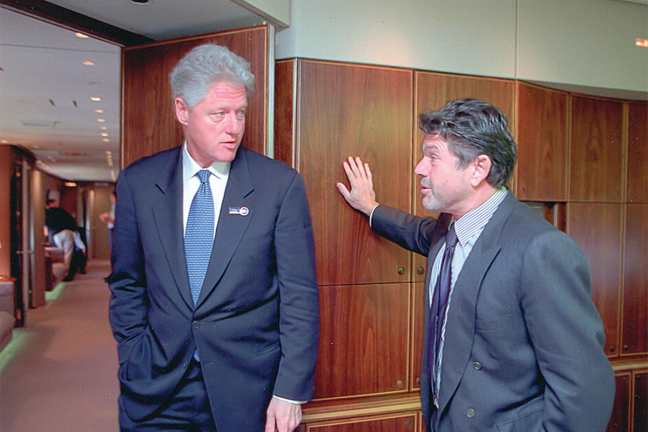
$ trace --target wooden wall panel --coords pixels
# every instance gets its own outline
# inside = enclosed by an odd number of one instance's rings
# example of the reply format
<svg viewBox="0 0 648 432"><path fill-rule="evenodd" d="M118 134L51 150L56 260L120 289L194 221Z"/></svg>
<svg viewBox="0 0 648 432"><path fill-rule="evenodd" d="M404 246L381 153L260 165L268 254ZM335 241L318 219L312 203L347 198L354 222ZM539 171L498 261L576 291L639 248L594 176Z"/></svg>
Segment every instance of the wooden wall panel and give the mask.
<svg viewBox="0 0 648 432"><path fill-rule="evenodd" d="M275 95L274 118L274 158L282 161L295 168L296 161L294 160L296 143L294 134L295 120L294 104L295 102L295 82L296 60L282 60L275 63Z"/></svg>
<svg viewBox="0 0 648 432"><path fill-rule="evenodd" d="M517 174L517 196L520 200L558 202L567 201L568 158L568 93L544 88L525 83L517 82L517 139L518 149Z"/></svg>
<svg viewBox="0 0 648 432"><path fill-rule="evenodd" d="M648 431L648 369L634 374L634 395L633 425L634 427L633 432L639 432Z"/></svg>
<svg viewBox="0 0 648 432"><path fill-rule="evenodd" d="M606 340L605 351L610 356L616 356L620 352L618 339L619 327L618 319L620 304L621 269L622 247L621 229L622 223L622 206L618 204L594 203L569 203L567 211L567 232L583 249L589 260L592 282L592 297L605 326Z"/></svg>
<svg viewBox="0 0 648 432"><path fill-rule="evenodd" d="M634 355L639 354L648 354L648 228L648 204L627 204L626 215L626 225L624 271L623 312L622 340L623 344L622 354Z"/></svg>
<svg viewBox="0 0 648 432"><path fill-rule="evenodd" d="M415 129L413 147L412 171L422 156L422 142L425 135L418 127L418 115L428 111L437 111L441 109L450 101L468 97L484 101L500 109L509 120L509 126L514 130L515 121L514 98L515 90L514 81L510 80L453 75L420 71L415 73L415 81L414 100L417 117L413 125ZM422 207L419 180L416 178L412 194L412 212L416 215L438 217L438 213L427 211ZM424 281L426 276L426 257L414 255L412 273L413 280Z"/></svg>
<svg viewBox="0 0 648 432"><path fill-rule="evenodd" d="M623 141L623 102L583 96L571 95L572 110L571 125L570 190L569 201L607 202L622 202L623 195L624 179L623 173L625 152Z"/></svg>
<svg viewBox="0 0 648 432"><path fill-rule="evenodd" d="M403 393L407 391L408 371L408 360L410 291L409 284L377 284L373 285L335 286L320 287L321 331L315 378L315 399L342 398L354 396Z"/></svg>
<svg viewBox="0 0 648 432"><path fill-rule="evenodd" d="M411 323L412 333L410 345L411 352L410 381L410 388L413 390L420 390L420 377L422 357L424 341L424 332L425 320L424 316L426 307L428 307L425 303L425 291L426 287L424 282L414 282L412 288L412 302Z"/></svg>
<svg viewBox="0 0 648 432"><path fill-rule="evenodd" d="M637 202L648 203L648 102L628 102L629 110L628 141L628 183L627 202Z"/></svg>
<svg viewBox="0 0 648 432"><path fill-rule="evenodd" d="M615 381L616 387L615 396L612 414L606 432L628 432L629 422L630 422L628 412L629 414L631 406L630 387L630 380L632 375L629 371L615 374Z"/></svg>
<svg viewBox="0 0 648 432"><path fill-rule="evenodd" d="M356 419L352 421L337 421L310 425L306 427L306 432L416 432L419 430L418 421L418 415L415 413L405 413L397 415Z"/></svg>
<svg viewBox="0 0 648 432"><path fill-rule="evenodd" d="M249 100L250 105L246 120L246 131L241 145L267 155L267 101L268 59L269 45L268 28L265 26L168 41L123 49L122 54L122 145L121 168L126 166L138 159L182 144L182 130L175 118L169 76L178 61L189 51L196 46L206 43L216 43L226 47L250 62L252 73L256 76L255 89Z"/></svg>
<svg viewBox="0 0 648 432"><path fill-rule="evenodd" d="M309 61L299 61L298 109L300 114L297 122L299 142L297 167L304 177L309 198L315 234L318 278L319 285L400 282L409 280L410 253L371 232L365 216L351 210L337 190L335 183L342 182L348 185L342 163L350 156L358 156L371 165L378 202L404 210L409 210L413 174L411 170L411 135L413 119L411 102L412 84L412 72L398 69Z"/></svg>

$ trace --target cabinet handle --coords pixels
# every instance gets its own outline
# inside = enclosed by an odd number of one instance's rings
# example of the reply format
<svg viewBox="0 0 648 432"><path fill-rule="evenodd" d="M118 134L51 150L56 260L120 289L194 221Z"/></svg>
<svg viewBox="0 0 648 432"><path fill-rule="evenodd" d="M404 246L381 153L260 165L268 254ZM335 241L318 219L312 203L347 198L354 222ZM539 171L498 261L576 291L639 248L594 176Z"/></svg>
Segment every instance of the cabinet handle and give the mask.
<svg viewBox="0 0 648 432"><path fill-rule="evenodd" d="M396 384L397 388L403 388L404 386L404 381L402 380L397 380Z"/></svg>
<svg viewBox="0 0 648 432"><path fill-rule="evenodd" d="M418 267L417 272L420 275L424 274L424 268L422 267Z"/></svg>
<svg viewBox="0 0 648 432"><path fill-rule="evenodd" d="M413 422L411 418L406 418L404 422L405 427L407 428L411 428L413 424Z"/></svg>
<svg viewBox="0 0 648 432"><path fill-rule="evenodd" d="M629 346L627 345L623 345L623 349L624 351L628 351L629 350Z"/></svg>
<svg viewBox="0 0 648 432"><path fill-rule="evenodd" d="M615 347L613 346L612 345L609 349L610 352L615 352Z"/></svg>
<svg viewBox="0 0 648 432"><path fill-rule="evenodd" d="M405 269L403 267L399 267L398 269L398 273L399 275L403 275L405 273Z"/></svg>

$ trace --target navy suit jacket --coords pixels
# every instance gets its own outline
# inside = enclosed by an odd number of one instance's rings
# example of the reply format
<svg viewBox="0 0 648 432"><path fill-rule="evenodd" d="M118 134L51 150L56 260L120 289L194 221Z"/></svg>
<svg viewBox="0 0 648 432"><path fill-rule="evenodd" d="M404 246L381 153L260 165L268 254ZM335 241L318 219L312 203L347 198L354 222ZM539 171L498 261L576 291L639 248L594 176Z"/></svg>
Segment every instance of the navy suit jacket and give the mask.
<svg viewBox="0 0 648 432"><path fill-rule="evenodd" d="M319 313L312 228L308 204L302 176L286 165L241 147L231 165L209 265L200 296L195 307L190 292L183 240L183 192L181 151L178 147L135 162L121 173L118 183L111 287L110 319L118 345L122 405L129 416L135 420L148 416L165 401L180 382L197 348L216 425L219 432L263 431L265 412L272 395L300 401L311 400L313 393L313 373L318 345ZM231 214L230 209L248 207L249 215Z"/></svg>
<svg viewBox="0 0 648 432"><path fill-rule="evenodd" d="M614 378L611 366L603 351L604 337L602 322L591 298L591 287L588 261L581 249L572 239L535 214L509 192L483 230L457 278L447 314L438 411L431 402L429 374L427 368L429 313L429 290L426 288L425 335L421 376L421 398L424 417L428 431L569 432L604 432L610 417L614 395ZM374 210L371 227L378 233L412 251L428 256L428 288L432 264L444 241L451 216L443 213L438 219L421 218L380 205Z"/></svg>

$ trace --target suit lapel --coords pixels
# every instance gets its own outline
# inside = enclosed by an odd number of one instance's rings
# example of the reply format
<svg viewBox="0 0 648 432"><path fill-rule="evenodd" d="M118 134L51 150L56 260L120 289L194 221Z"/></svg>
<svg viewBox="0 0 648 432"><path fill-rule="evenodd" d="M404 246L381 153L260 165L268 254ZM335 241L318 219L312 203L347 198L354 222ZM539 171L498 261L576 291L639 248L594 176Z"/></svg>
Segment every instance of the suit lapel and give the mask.
<svg viewBox="0 0 648 432"><path fill-rule="evenodd" d="M163 195L152 206L152 210L158 232L170 271L182 297L189 307L193 308L193 301L190 293L184 246L183 219L182 213L183 205L183 174L180 147L178 151L173 153L174 157L170 157L168 166L160 171L161 176L156 185Z"/></svg>
<svg viewBox="0 0 648 432"><path fill-rule="evenodd" d="M518 201L509 190L507 195L486 225L482 233L474 246L459 275L454 288L447 318L446 331L441 374L442 378L439 399L439 409L442 414L458 386L472 351L475 328L475 319L478 294L487 271L500 251L499 237L504 224Z"/></svg>
<svg viewBox="0 0 648 432"><path fill-rule="evenodd" d="M200 305L214 289L223 274L234 254L254 214L255 209L246 198L254 189L251 179L245 148L240 148L236 158L232 163L219 217L212 253L200 296L196 306ZM230 214L230 208L239 209L245 207L250 211L247 215L236 214Z"/></svg>

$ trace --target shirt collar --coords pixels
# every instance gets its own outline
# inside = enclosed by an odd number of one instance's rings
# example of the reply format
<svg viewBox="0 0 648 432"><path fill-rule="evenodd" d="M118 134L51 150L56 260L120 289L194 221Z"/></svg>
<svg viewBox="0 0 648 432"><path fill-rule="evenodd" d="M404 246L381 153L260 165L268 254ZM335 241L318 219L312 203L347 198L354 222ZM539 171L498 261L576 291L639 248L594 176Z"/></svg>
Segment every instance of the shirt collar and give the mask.
<svg viewBox="0 0 648 432"><path fill-rule="evenodd" d="M463 246L476 234L481 232L505 197L507 193L506 187L502 187L486 201L479 206L467 213L458 220L453 220L458 241Z"/></svg>
<svg viewBox="0 0 648 432"><path fill-rule="evenodd" d="M197 172L204 168L200 167L190 155L187 149L186 140L183 144L182 157L183 173L184 181L185 183L194 176L195 176ZM231 162L215 162L207 168L215 176L220 179L224 179L228 178Z"/></svg>

